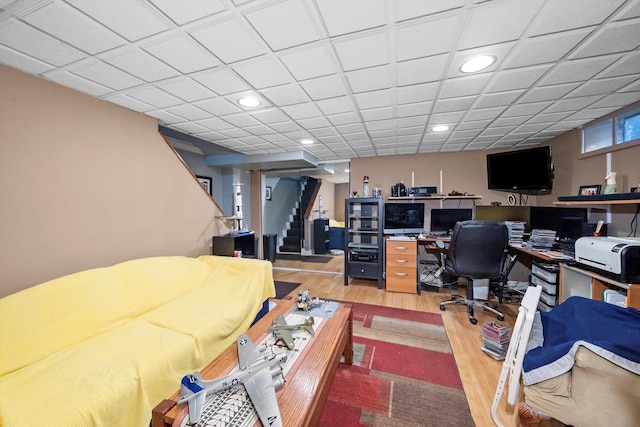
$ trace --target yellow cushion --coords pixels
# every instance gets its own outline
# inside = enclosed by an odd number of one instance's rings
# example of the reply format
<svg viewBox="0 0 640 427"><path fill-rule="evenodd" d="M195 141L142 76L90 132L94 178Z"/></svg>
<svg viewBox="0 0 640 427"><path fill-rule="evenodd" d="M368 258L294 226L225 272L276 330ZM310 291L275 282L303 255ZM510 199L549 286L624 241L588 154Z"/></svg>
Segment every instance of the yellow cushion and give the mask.
<svg viewBox="0 0 640 427"><path fill-rule="evenodd" d="M0 377L0 425L11 426L83 427L118 426L148 426L153 407L176 391L182 376L196 369L203 363L194 356L194 340L186 335L154 326L145 322L133 321L80 343L15 372Z"/></svg>
<svg viewBox="0 0 640 427"><path fill-rule="evenodd" d="M209 273L208 266L200 260L184 257L155 257L124 262L111 267L88 270L53 280L0 299L0 375L18 369L83 340L110 329L187 293L201 282Z"/></svg>

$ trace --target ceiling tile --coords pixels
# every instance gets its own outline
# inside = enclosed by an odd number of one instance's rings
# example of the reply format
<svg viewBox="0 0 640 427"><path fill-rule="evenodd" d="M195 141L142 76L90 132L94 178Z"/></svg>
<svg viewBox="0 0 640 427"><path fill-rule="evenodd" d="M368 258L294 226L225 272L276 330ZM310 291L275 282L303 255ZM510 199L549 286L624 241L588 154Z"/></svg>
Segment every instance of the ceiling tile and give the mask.
<svg viewBox="0 0 640 427"><path fill-rule="evenodd" d="M282 109L286 114L294 119L300 119L312 117L317 117L322 115L322 111L317 107L315 103L308 102L289 106L282 107Z"/></svg>
<svg viewBox="0 0 640 427"><path fill-rule="evenodd" d="M637 75L637 71L640 70L640 52L634 50L634 52L627 54L615 62L601 73L597 77L613 77L627 75Z"/></svg>
<svg viewBox="0 0 640 427"><path fill-rule="evenodd" d="M267 124L279 123L281 122L290 121L289 117L277 109L271 108L267 109L252 111L250 114L261 122Z"/></svg>
<svg viewBox="0 0 640 427"><path fill-rule="evenodd" d="M201 43L205 47L225 63L228 64L241 60L258 56L264 54L267 50L263 43L256 36L251 29L243 25L237 19L229 19L224 21L210 24L190 31L191 36ZM233 43L228 42L233 39Z"/></svg>
<svg viewBox="0 0 640 427"><path fill-rule="evenodd" d="M163 90L187 102L192 102L215 96L215 94L199 83L188 77L180 77L161 82L157 86Z"/></svg>
<svg viewBox="0 0 640 427"><path fill-rule="evenodd" d="M177 76L179 73L175 70L149 54L137 48L128 48L124 49L120 49L102 57L103 60L118 68L127 72L147 82L153 82L164 79Z"/></svg>
<svg viewBox="0 0 640 427"><path fill-rule="evenodd" d="M518 1L498 2L481 5L472 9L468 21L465 25L458 48L465 49L496 44L518 39L524 32L527 26L531 22L543 3L542 0L529 0L525 2Z"/></svg>
<svg viewBox="0 0 640 427"><path fill-rule="evenodd" d="M166 108L165 109L168 113L176 115L184 118L190 121L195 121L204 119L210 117L210 114L196 107L189 104L183 104L175 106Z"/></svg>
<svg viewBox="0 0 640 427"><path fill-rule="evenodd" d="M538 102L526 104L522 104L514 105L508 108L503 114L504 117L518 116L527 115L534 115L542 111L547 107L552 104L552 101L544 101L542 102Z"/></svg>
<svg viewBox="0 0 640 427"><path fill-rule="evenodd" d="M309 96L314 100L322 100L328 98L332 98L347 94L346 88L340 76L336 75L332 75L330 76L326 76L304 81L300 83Z"/></svg>
<svg viewBox="0 0 640 427"><path fill-rule="evenodd" d="M110 88L100 85L78 76L63 70L54 70L44 74L43 76L64 86L72 87L77 90L94 96L98 96L105 95L112 92Z"/></svg>
<svg viewBox="0 0 640 427"><path fill-rule="evenodd" d="M148 86L143 88L135 89L127 91L128 96L143 102L156 108L165 108L183 103L180 99L173 96L155 87Z"/></svg>
<svg viewBox="0 0 640 427"><path fill-rule="evenodd" d="M193 76L193 78L219 95L226 95L243 91L249 89L249 85L241 79L230 69L218 69L215 70L204 72Z"/></svg>
<svg viewBox="0 0 640 427"><path fill-rule="evenodd" d="M0 63L7 64L11 64L12 67L25 71L25 72L37 75L39 74L53 69L54 67L35 58L16 51L0 44Z"/></svg>
<svg viewBox="0 0 640 427"><path fill-rule="evenodd" d="M336 36L353 32L385 25L387 20L386 0L367 0L366 11L364 14L362 2L354 1L316 0L316 3L320 11L322 19L328 31L331 36Z"/></svg>
<svg viewBox="0 0 640 427"><path fill-rule="evenodd" d="M485 108L501 106L507 106L511 104L526 91L522 89L520 90L511 91L505 92L499 92L488 94L483 94L478 97L477 101L474 105L475 108Z"/></svg>
<svg viewBox="0 0 640 427"><path fill-rule="evenodd" d="M564 62L556 66L545 76L541 82L544 85L550 85L575 82L582 82L594 76L618 59L619 55L609 55L607 56L573 60Z"/></svg>
<svg viewBox="0 0 640 427"><path fill-rule="evenodd" d="M540 12L534 21L527 33L529 35L537 35L562 32L571 29L590 26L599 24L605 20L610 14L624 2L624 0L608 0L604 2L600 0L580 0L579 13L576 9L576 4L569 2L557 1L545 2Z"/></svg>
<svg viewBox="0 0 640 427"><path fill-rule="evenodd" d="M455 15L438 19L413 23L399 27L397 31L397 60L401 61L447 53L454 47L458 40L459 23L460 17Z"/></svg>
<svg viewBox="0 0 640 427"><path fill-rule="evenodd" d="M223 0L213 0L190 2L187 7L181 2L177 2L174 0L150 0L154 5L178 25L182 25L199 19L202 19L220 12L226 10Z"/></svg>
<svg viewBox="0 0 640 427"><path fill-rule="evenodd" d="M403 86L436 81L442 78L447 64L447 59L448 55L438 55L430 57L402 62L397 64L398 80L398 86Z"/></svg>
<svg viewBox="0 0 640 427"><path fill-rule="evenodd" d="M386 107L384 108L380 108L365 110L361 110L361 113L364 120L367 121L386 119L390 119L394 117L392 107Z"/></svg>
<svg viewBox="0 0 640 427"><path fill-rule="evenodd" d="M312 5L308 2L303 2L296 0L289 0L271 5L246 14L245 16L266 42L270 46L273 51L277 51L294 46L305 44L319 39L320 35L315 21L311 16L309 8Z"/></svg>
<svg viewBox="0 0 640 427"><path fill-rule="evenodd" d="M290 53L285 53L279 57L293 76L299 81L328 75L336 73L336 68L324 45L296 50Z"/></svg>
<svg viewBox="0 0 640 427"><path fill-rule="evenodd" d="M309 130L313 129L324 128L331 126L331 123L324 117L312 117L314 118L302 119L297 120L297 123L305 129L309 129Z"/></svg>
<svg viewBox="0 0 640 427"><path fill-rule="evenodd" d="M422 115L428 114L431 110L433 102L418 102L420 103L406 104L396 106L397 115L399 118L404 117Z"/></svg>
<svg viewBox="0 0 640 427"><path fill-rule="evenodd" d="M346 73L347 78L354 93L367 92L384 89L388 88L393 85L392 68L388 65L381 66L363 69Z"/></svg>
<svg viewBox="0 0 640 427"><path fill-rule="evenodd" d="M454 98L463 96L476 95L480 94L491 76L490 74L479 74L475 75L445 80L442 84L439 97L444 98Z"/></svg>
<svg viewBox="0 0 640 427"><path fill-rule="evenodd" d="M92 81L100 83L115 90L122 90L145 83L141 80L104 62L93 59L75 64L69 67L69 71Z"/></svg>
<svg viewBox="0 0 640 427"><path fill-rule="evenodd" d="M138 2L120 1L115 8L112 2L100 1L72 0L65 0L75 7L93 18L124 38L130 41L136 41L157 34L170 28L169 23L164 20L152 7L144 3Z"/></svg>
<svg viewBox="0 0 640 427"><path fill-rule="evenodd" d="M172 34L170 38L165 38L143 46L143 49L169 65L183 73L190 73L218 66L221 62L191 39L181 34Z"/></svg>
<svg viewBox="0 0 640 427"><path fill-rule="evenodd" d="M542 65L502 71L495 73L488 87L488 92L503 92L520 89L527 89L533 86L551 67L551 65ZM549 84L554 84L550 82Z"/></svg>
<svg viewBox="0 0 640 427"><path fill-rule="evenodd" d="M490 119L494 119L498 117L505 109L505 107L492 107L494 108L474 109L468 111L465 117L465 121L474 121Z"/></svg>
<svg viewBox="0 0 640 427"><path fill-rule="evenodd" d="M397 103L402 104L413 103L425 101L430 101L434 100L438 89L438 84L434 82L435 83L429 83L405 87L401 87L397 88Z"/></svg>
<svg viewBox="0 0 640 427"><path fill-rule="evenodd" d="M541 101L554 100L560 99L577 87L580 83L569 83L565 84L534 87L520 99L521 102L526 103Z"/></svg>
<svg viewBox="0 0 640 427"><path fill-rule="evenodd" d="M428 1L416 0L408 1L393 2L397 8L397 20L402 21L413 18L429 15L431 15L449 10L460 8L465 4L465 0L430 0Z"/></svg>
<svg viewBox="0 0 640 427"><path fill-rule="evenodd" d="M170 125L186 121L185 118L174 115L169 113L164 110L154 110L146 113L151 116L159 119L161 123L166 125Z"/></svg>
<svg viewBox="0 0 640 427"><path fill-rule="evenodd" d="M597 37L589 37L585 43L580 46L572 56L574 58L592 57L598 55L602 55L633 50L640 46L640 19L637 18L632 20L612 23L608 24L603 28L596 30Z"/></svg>
<svg viewBox="0 0 640 427"><path fill-rule="evenodd" d="M637 76L625 76L623 77L619 77L604 79L592 80L584 83L570 94L570 97L596 95L604 95L618 91L621 88L637 80Z"/></svg>
<svg viewBox="0 0 640 427"><path fill-rule="evenodd" d="M0 44L27 55L29 55L54 66L63 66L86 57L83 53L73 47L59 41L23 23L15 21L12 21L7 24L0 27Z"/></svg>
<svg viewBox="0 0 640 427"><path fill-rule="evenodd" d="M334 46L342 65L342 69L347 71L376 66L390 63L388 32L379 32L357 37L344 38L334 42Z"/></svg>
<svg viewBox="0 0 640 427"><path fill-rule="evenodd" d="M257 119L253 117L246 113L239 113L230 115L224 117L224 120L232 124L241 128L247 126L252 126L261 124Z"/></svg>
<svg viewBox="0 0 640 427"><path fill-rule="evenodd" d="M316 103L325 115L329 115L341 113L354 111L354 107L353 103L350 98L345 96L322 100Z"/></svg>
<svg viewBox="0 0 640 427"><path fill-rule="evenodd" d="M157 109L153 106L137 100L130 97L124 94L119 93L119 94L108 95L100 97L108 101L124 107L134 111L145 112Z"/></svg>
<svg viewBox="0 0 640 427"><path fill-rule="evenodd" d="M234 70L242 77L253 87L257 89L261 89L290 83L292 79L288 72L280 62L273 58L260 59L246 62L235 66Z"/></svg>
<svg viewBox="0 0 640 427"><path fill-rule="evenodd" d="M545 111L545 113L562 112L569 112L578 109L586 108L587 106L591 105L603 97L599 96L589 96L587 97L572 98L562 99L554 102L552 106L548 107Z"/></svg>
<svg viewBox="0 0 640 427"><path fill-rule="evenodd" d="M394 93L392 89L384 89L386 90L381 90L363 93L354 94L354 96L358 105L361 109L380 107L390 105L393 103L393 97Z"/></svg>
<svg viewBox="0 0 640 427"><path fill-rule="evenodd" d="M216 116L223 116L229 114L235 113L243 111L234 104L223 98L217 97L195 102L194 105Z"/></svg>
<svg viewBox="0 0 640 427"><path fill-rule="evenodd" d="M288 84L264 89L260 92L265 96L275 105L284 106L301 103L309 101L309 97L298 84Z"/></svg>
<svg viewBox="0 0 640 427"><path fill-rule="evenodd" d="M360 117L353 111L346 112L337 114L329 115L327 117L335 126L340 125L356 123L360 123Z"/></svg>
<svg viewBox="0 0 640 427"><path fill-rule="evenodd" d="M464 97L445 99L441 99L437 101L433 112L436 113L450 112L467 110L473 103L478 97L472 96L468 96Z"/></svg>
<svg viewBox="0 0 640 427"><path fill-rule="evenodd" d="M519 44L504 63L504 68L515 68L558 61L566 55L581 41L592 31L594 27L589 27L576 30L536 37L526 39Z"/></svg>
<svg viewBox="0 0 640 427"><path fill-rule="evenodd" d="M123 38L66 4L61 2L52 2L38 8L22 17L24 21L29 23L79 49L90 54L95 54L121 46L127 41ZM70 21L74 25L69 25Z"/></svg>

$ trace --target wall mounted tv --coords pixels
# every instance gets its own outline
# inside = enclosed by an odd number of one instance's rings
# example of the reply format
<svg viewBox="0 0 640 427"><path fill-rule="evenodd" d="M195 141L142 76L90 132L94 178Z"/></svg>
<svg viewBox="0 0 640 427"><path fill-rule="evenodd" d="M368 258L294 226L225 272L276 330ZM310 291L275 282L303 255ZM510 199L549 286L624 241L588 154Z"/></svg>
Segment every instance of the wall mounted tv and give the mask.
<svg viewBox="0 0 640 427"><path fill-rule="evenodd" d="M488 154L486 158L487 166L488 188L494 190L514 192L524 194L546 194L551 192L553 183L553 168L550 145L534 148L500 153Z"/></svg>
<svg viewBox="0 0 640 427"><path fill-rule="evenodd" d="M384 203L384 225L383 230L384 234L417 234L424 231L425 204L421 203Z"/></svg>

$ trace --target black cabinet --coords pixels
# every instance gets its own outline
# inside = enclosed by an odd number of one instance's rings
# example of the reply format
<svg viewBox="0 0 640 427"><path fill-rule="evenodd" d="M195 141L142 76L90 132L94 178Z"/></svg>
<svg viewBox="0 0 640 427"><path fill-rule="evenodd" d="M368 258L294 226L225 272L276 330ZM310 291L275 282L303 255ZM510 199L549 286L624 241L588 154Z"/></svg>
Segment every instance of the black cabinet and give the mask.
<svg viewBox="0 0 640 427"><path fill-rule="evenodd" d="M234 257L234 251L241 251L241 256L247 258L256 258L257 254L258 240L255 236L255 232L243 233L232 232L228 234L219 236L213 236L212 243L212 254L214 255L229 256Z"/></svg>
<svg viewBox="0 0 640 427"><path fill-rule="evenodd" d="M345 234L346 248L344 257L345 261L344 286L348 285L349 277L365 278L377 280L378 289L383 289L383 242L383 202L381 198L350 198L345 200Z"/></svg>
<svg viewBox="0 0 640 427"><path fill-rule="evenodd" d="M313 233L314 239L314 254L325 254L329 252L329 220L327 219L319 218L314 221Z"/></svg>

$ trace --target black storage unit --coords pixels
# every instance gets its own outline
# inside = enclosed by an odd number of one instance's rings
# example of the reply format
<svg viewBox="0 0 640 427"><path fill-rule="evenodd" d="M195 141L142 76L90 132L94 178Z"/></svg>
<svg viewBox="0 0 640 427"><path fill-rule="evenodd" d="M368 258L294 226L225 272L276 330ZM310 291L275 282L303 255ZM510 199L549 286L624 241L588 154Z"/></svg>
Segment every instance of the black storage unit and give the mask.
<svg viewBox="0 0 640 427"><path fill-rule="evenodd" d="M330 244L329 235L329 219L319 218L314 221L313 231L314 241L313 240L314 252L316 254L327 254L329 251L329 242Z"/></svg>
<svg viewBox="0 0 640 427"><path fill-rule="evenodd" d="M242 252L241 256L247 258L256 258L257 254L258 240L255 236L254 232L242 233L233 232L220 236L213 236L212 241L212 255L229 256L234 257L234 251L240 251Z"/></svg>
<svg viewBox="0 0 640 427"><path fill-rule="evenodd" d="M344 257L345 261L344 286L348 285L349 277L365 278L377 280L378 289L383 289L384 242L383 237L383 202L381 198L347 198L345 202L345 235L346 245Z"/></svg>
<svg viewBox="0 0 640 427"><path fill-rule="evenodd" d="M272 262L275 262L276 255L277 239L277 234L267 234L263 236L263 258Z"/></svg>

